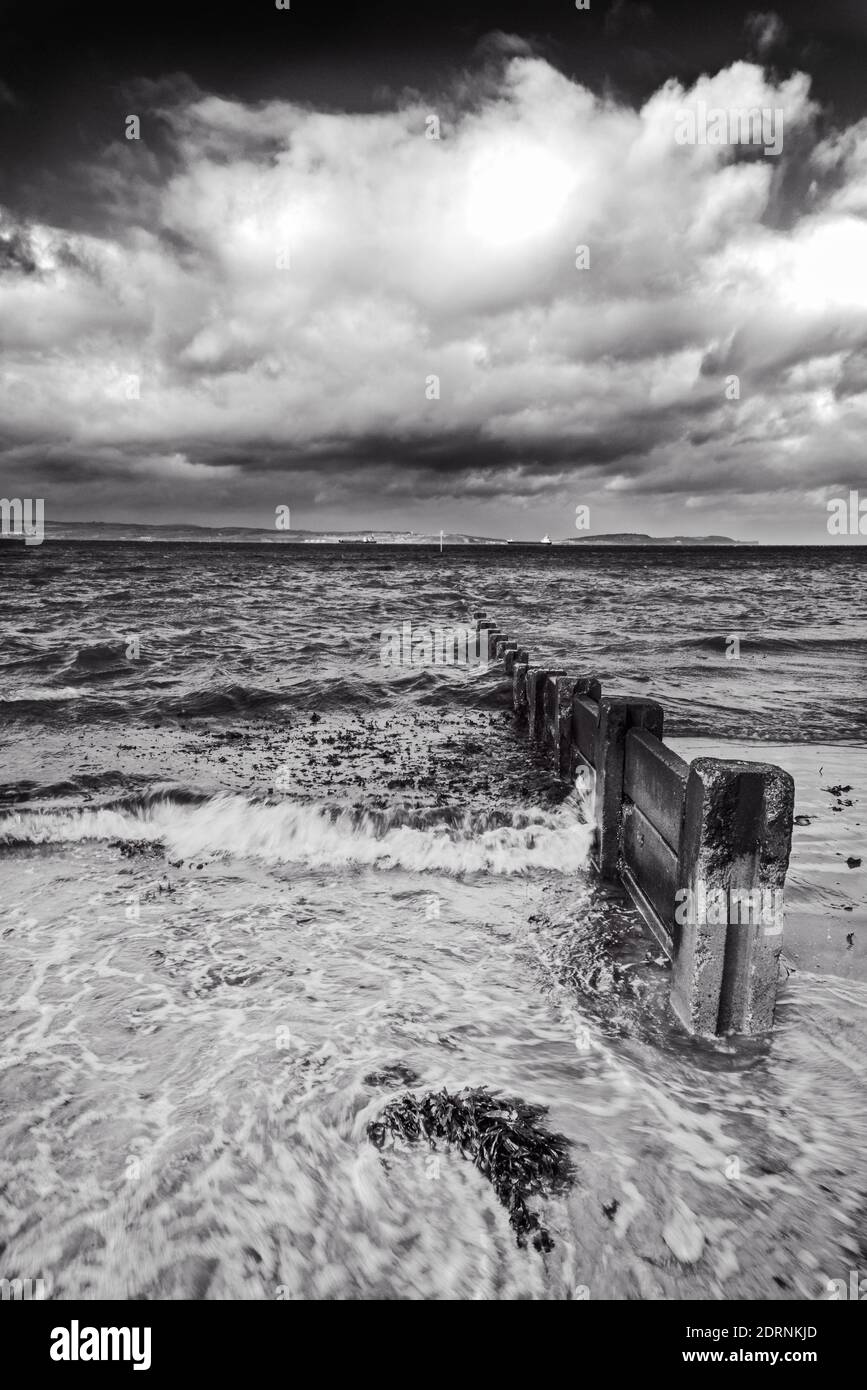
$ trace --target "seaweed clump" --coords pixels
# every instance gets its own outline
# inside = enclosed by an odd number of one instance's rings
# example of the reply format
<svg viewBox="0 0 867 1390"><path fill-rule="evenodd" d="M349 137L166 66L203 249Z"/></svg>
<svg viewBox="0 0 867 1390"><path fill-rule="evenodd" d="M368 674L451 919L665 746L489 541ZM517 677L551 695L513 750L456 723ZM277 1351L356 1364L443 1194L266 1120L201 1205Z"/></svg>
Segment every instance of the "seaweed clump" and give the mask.
<svg viewBox="0 0 867 1390"><path fill-rule="evenodd" d="M550 1195L569 1187L573 1174L567 1139L542 1127L539 1122L547 1112L546 1107L527 1104L517 1099L492 1094L485 1087L465 1088L455 1095L443 1090L418 1098L409 1093L387 1104L379 1118L368 1124L368 1138L381 1150L389 1134L400 1141L416 1142L425 1138L433 1150L440 1145L455 1147L487 1177L505 1208L520 1247L525 1247L529 1237L536 1250L552 1250L554 1242L528 1201L535 1195Z"/></svg>
<svg viewBox="0 0 867 1390"><path fill-rule="evenodd" d="M118 849L123 857L132 858L137 856L152 857L162 856L164 852L164 847L161 841L153 841L144 839L136 840L118 840L109 841L111 848Z"/></svg>

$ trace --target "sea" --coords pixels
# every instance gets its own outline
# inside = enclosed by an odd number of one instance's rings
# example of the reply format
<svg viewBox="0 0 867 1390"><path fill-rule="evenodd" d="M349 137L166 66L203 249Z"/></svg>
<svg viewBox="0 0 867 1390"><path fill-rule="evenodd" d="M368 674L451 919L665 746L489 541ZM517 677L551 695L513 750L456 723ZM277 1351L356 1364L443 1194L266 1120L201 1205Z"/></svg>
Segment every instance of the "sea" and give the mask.
<svg viewBox="0 0 867 1390"><path fill-rule="evenodd" d="M52 541L40 547L5 541L0 558L0 1279L40 1281L50 1299L832 1299L867 1271L867 753L867 548L419 546ZM668 1011L669 966L629 903L592 872L590 808L516 721L502 668L382 664L384 631L456 627L483 609L538 660L663 704L667 739L679 752L779 762L796 776L796 813L776 1029L769 1038L688 1038ZM566 1190L535 1193L552 1248L520 1242L490 1180L458 1147L371 1143L368 1129L398 1097L484 1087L492 1096L544 1108L544 1126L567 1141L572 1171Z"/></svg>

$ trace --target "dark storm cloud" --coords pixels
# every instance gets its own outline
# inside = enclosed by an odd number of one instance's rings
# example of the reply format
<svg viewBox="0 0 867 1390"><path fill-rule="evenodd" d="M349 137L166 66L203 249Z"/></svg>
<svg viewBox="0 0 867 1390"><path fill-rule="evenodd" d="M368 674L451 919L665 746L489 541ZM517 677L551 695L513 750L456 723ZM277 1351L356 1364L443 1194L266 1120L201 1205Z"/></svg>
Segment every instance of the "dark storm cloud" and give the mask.
<svg viewBox="0 0 867 1390"><path fill-rule="evenodd" d="M652 5L641 0L612 0L605 13L605 31L609 36L618 37L632 31L643 31L653 25L655 16Z"/></svg>
<svg viewBox="0 0 867 1390"><path fill-rule="evenodd" d="M302 495L349 496L376 486L386 495L523 499L580 482L600 495L698 498L735 487L743 498L811 488L852 473L866 406L860 366L867 342L867 125L824 125L806 75L775 76L742 60L692 82L664 81L640 107L592 91L536 52L527 38L496 32L439 97L404 96L365 112L271 96L243 99L213 93L185 75L131 78L116 96L115 127L92 159L76 159L70 215L41 219L11 207L0 218L0 329L5 355L0 392L6 434L0 450L0 488L23 475L105 496L211 486L231 505L248 490L291 475ZM699 102L728 109L758 106L785 112L785 146L779 160L725 147L679 145L674 136L679 113ZM657 30L656 6L612 9L611 24ZM755 42L783 41L767 12L750 22ZM132 113L141 120L141 140L125 140L122 122ZM589 268L576 269L576 250L589 246ZM440 121L440 140L426 139L432 115Z"/></svg>
<svg viewBox="0 0 867 1390"><path fill-rule="evenodd" d="M784 22L775 11L758 11L748 14L745 24L746 32L757 55L762 59L767 58L770 53L784 44L788 37L788 31Z"/></svg>
<svg viewBox="0 0 867 1390"><path fill-rule="evenodd" d="M26 234L18 230L14 229L4 234L0 234L0 274L5 270L16 271L26 275L34 274L37 268L36 262L31 254L29 240Z"/></svg>

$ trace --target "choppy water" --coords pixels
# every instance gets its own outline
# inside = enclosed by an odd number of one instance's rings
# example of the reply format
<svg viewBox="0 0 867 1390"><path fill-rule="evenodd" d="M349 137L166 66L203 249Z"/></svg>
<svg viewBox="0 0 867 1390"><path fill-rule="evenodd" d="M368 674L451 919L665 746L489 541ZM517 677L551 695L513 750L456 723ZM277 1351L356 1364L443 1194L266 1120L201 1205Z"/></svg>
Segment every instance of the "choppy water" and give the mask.
<svg viewBox="0 0 867 1390"><path fill-rule="evenodd" d="M247 713L284 707L370 711L399 694L428 705L440 701L441 679L437 673L389 672L378 663L381 630L402 623L451 625L464 614L468 600L484 602L543 659L590 663L600 678L631 694L662 689L672 732L738 737L863 743L867 734L867 628L864 593L867 548L798 548L585 550L465 547L442 553L416 547L140 545L52 543L39 548L0 542L0 696L10 716L50 722L45 704L59 705L65 721ZM140 659L126 659L128 637L140 636ZM739 657L727 659L731 637L739 638Z"/></svg>
<svg viewBox="0 0 867 1390"><path fill-rule="evenodd" d="M785 982L773 1043L695 1043L671 1025L665 966L630 909L589 875L585 808L550 776L514 725L498 673L381 667L379 632L400 623L453 625L483 605L537 654L598 672L608 687L662 697L671 734L846 744L856 770L867 716L862 558L855 552L446 552L50 544L38 549L0 546L0 948L3 954L0 1066L0 1277L45 1278L54 1297L754 1297L814 1297L867 1262L864 1053L867 988L856 978L798 970ZM376 1151L365 1131L390 1096L478 1084L549 1107L549 1126L570 1138L576 1171L571 1193L545 1202L552 1252L520 1249L489 1184L458 1154ZM741 633L741 661L726 660L726 637Z"/></svg>

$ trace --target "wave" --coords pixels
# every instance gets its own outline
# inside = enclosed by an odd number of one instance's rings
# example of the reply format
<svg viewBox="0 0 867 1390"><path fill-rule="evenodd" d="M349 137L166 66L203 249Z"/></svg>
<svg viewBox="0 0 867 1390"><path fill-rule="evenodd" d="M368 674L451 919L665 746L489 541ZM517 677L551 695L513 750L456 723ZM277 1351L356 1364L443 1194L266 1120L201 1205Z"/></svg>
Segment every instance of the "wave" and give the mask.
<svg viewBox="0 0 867 1390"><path fill-rule="evenodd" d="M740 636L740 649L742 654L753 652L804 652L814 649L825 651L839 647L850 655L857 651L867 652L867 638L851 635L844 631L839 634L802 636L797 637L780 635L752 635L748 633ZM724 653L730 640L729 635L717 634L705 634L701 636L682 638L678 645L682 648ZM738 625L736 621L732 625L732 633L738 633Z"/></svg>
<svg viewBox="0 0 867 1390"><path fill-rule="evenodd" d="M26 706L32 703L59 702L86 698L89 692L81 687L72 687L59 686L55 687L22 687L13 693L6 694L0 693L0 704L12 706Z"/></svg>
<svg viewBox="0 0 867 1390"><path fill-rule="evenodd" d="M153 712L186 717L242 714L244 711L289 704L296 709L313 709L321 712L358 707L380 707L386 687L361 677L290 678L282 688L277 689L227 682L195 688L152 703Z"/></svg>
<svg viewBox="0 0 867 1390"><path fill-rule="evenodd" d="M0 693L0 703L24 707L33 703L53 703L86 698L94 692L86 687L88 682L105 680L131 675L131 667L125 656L125 645L96 644L78 649L57 675L78 684L36 685L23 685L6 693ZM7 672L26 672L33 677L43 673L50 675L58 665L58 653L40 651L4 665Z"/></svg>
<svg viewBox="0 0 867 1390"><path fill-rule="evenodd" d="M312 868L368 867L436 872L454 875L477 872L512 874L538 869L575 873L588 865L592 833L573 800L555 809L491 813L340 810L318 803L256 801L238 794L222 794L212 798L181 792L148 797L93 809L57 809L0 816L0 846L13 847L121 840L161 843L170 859L241 857L276 863L300 863Z"/></svg>
<svg viewBox="0 0 867 1390"><path fill-rule="evenodd" d="M186 717L239 713L243 711L272 703L280 703L288 699L288 692L270 691L263 688L247 686L237 683L227 683L204 688L196 689L168 698L159 699L152 704L154 712Z"/></svg>
<svg viewBox="0 0 867 1390"><path fill-rule="evenodd" d="M39 712L34 706L84 700L87 718L127 718L134 710L141 715L177 718L203 718L236 717L289 705L295 710L314 710L322 714L352 710L379 710L397 695L408 696L423 705L459 704L473 707L502 706L510 702L510 693L496 674L461 680L435 672L418 672L393 681L371 679L367 674L351 677L289 679L283 687L275 689L229 681L163 694L163 687L177 684L176 677L150 674L142 678L127 664L92 670L88 675L70 668L66 678L80 680L80 685L24 685L0 694L0 703L18 715ZM121 676L137 678L137 682L108 690L100 683Z"/></svg>
<svg viewBox="0 0 867 1390"><path fill-rule="evenodd" d="M77 650L68 668L70 673L83 674L90 677L101 674L111 674L121 670L128 673L129 667L125 654L126 644L97 643L91 646L86 646Z"/></svg>

